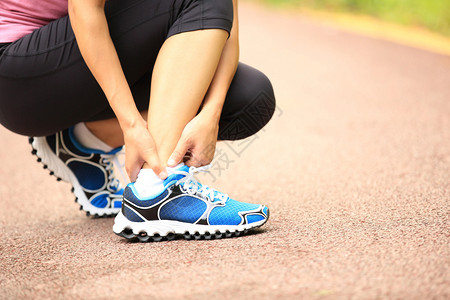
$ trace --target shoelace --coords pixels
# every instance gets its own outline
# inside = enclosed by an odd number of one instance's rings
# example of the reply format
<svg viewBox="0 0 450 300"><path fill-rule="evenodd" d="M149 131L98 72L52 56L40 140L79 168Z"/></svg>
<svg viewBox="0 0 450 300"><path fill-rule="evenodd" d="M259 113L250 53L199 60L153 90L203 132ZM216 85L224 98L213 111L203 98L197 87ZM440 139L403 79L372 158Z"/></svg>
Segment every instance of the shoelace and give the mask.
<svg viewBox="0 0 450 300"><path fill-rule="evenodd" d="M203 185L197 181L194 175L200 172L209 172L210 165L200 167L190 167L188 172L177 170L173 171L173 173L182 175L186 176L177 181L176 184L181 186L184 191L191 195L195 195L196 193L200 193L204 197L213 203L217 198L220 202L224 204L229 198L229 196L205 185Z"/></svg>
<svg viewBox="0 0 450 300"><path fill-rule="evenodd" d="M125 174L123 170L123 164L120 163L118 155L123 152L121 151L115 154L101 154L102 161L101 162L105 165L105 169L108 171L109 175L108 177L109 185L112 189L116 191L120 190L122 186L120 181L115 175L114 168L114 164L116 165L123 179L126 180Z"/></svg>

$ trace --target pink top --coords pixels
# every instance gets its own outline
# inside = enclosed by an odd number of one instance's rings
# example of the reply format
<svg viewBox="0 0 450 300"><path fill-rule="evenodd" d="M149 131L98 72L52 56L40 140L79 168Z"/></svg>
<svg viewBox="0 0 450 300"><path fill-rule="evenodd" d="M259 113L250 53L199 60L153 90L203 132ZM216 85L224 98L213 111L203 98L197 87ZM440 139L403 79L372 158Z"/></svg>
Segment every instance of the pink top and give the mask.
<svg viewBox="0 0 450 300"><path fill-rule="evenodd" d="M0 43L12 42L47 24L51 21L67 15L68 7L68 0L0 0Z"/></svg>

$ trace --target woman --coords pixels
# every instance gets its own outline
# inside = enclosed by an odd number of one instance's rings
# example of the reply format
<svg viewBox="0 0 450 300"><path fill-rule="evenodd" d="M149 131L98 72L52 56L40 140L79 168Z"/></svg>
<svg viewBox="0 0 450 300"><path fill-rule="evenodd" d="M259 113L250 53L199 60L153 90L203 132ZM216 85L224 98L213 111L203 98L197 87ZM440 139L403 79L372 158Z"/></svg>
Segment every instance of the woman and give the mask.
<svg viewBox="0 0 450 300"><path fill-rule="evenodd" d="M108 0L47 0L38 2L31 0L2 0L0 6L0 123L14 132L30 136L33 152L55 176L71 183L78 202L87 213L101 216L117 214L113 231L127 238L137 237L142 241L158 240L180 234L190 237L218 237L236 235L264 224L269 216L268 207L235 201L226 195L197 182L192 175L204 169L212 161L217 140L242 139L255 133L269 121L276 106L270 81L262 73L238 61L239 53L237 0ZM111 162L124 144L126 148L126 169L132 183L123 190L113 172Z"/></svg>

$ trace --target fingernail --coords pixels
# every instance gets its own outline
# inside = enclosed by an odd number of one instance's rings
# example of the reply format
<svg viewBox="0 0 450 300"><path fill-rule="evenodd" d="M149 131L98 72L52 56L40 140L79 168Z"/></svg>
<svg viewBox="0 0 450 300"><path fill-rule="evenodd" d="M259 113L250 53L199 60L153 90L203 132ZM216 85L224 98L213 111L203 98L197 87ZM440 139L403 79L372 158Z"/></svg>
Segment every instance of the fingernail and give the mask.
<svg viewBox="0 0 450 300"><path fill-rule="evenodd" d="M168 163L167 162L168 166L173 166L175 164L175 160L171 158L169 158Z"/></svg>
<svg viewBox="0 0 450 300"><path fill-rule="evenodd" d="M166 171L162 171L159 175L159 176L161 179L165 179L169 176L168 175Z"/></svg>

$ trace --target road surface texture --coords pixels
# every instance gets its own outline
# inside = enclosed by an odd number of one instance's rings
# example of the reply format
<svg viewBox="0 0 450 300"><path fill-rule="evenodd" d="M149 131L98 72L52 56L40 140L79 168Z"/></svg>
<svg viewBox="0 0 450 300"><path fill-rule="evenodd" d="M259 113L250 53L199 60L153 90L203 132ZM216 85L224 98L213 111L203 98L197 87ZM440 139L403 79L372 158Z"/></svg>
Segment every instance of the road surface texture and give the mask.
<svg viewBox="0 0 450 300"><path fill-rule="evenodd" d="M450 295L450 224L449 219L450 177L450 58L416 49L340 31L288 13L274 12L249 4L242 4L241 14L241 60L260 69L270 77L276 90L278 109L270 125L253 140L219 145L221 170L217 168L204 180L237 199L266 204L271 208L271 219L266 226L245 237L207 241L176 241L144 244L128 242L112 233L113 219L88 219L74 203L69 184L56 182L31 156L27 138L15 135L1 128L0 211L0 299L369 299L448 299Z"/></svg>

